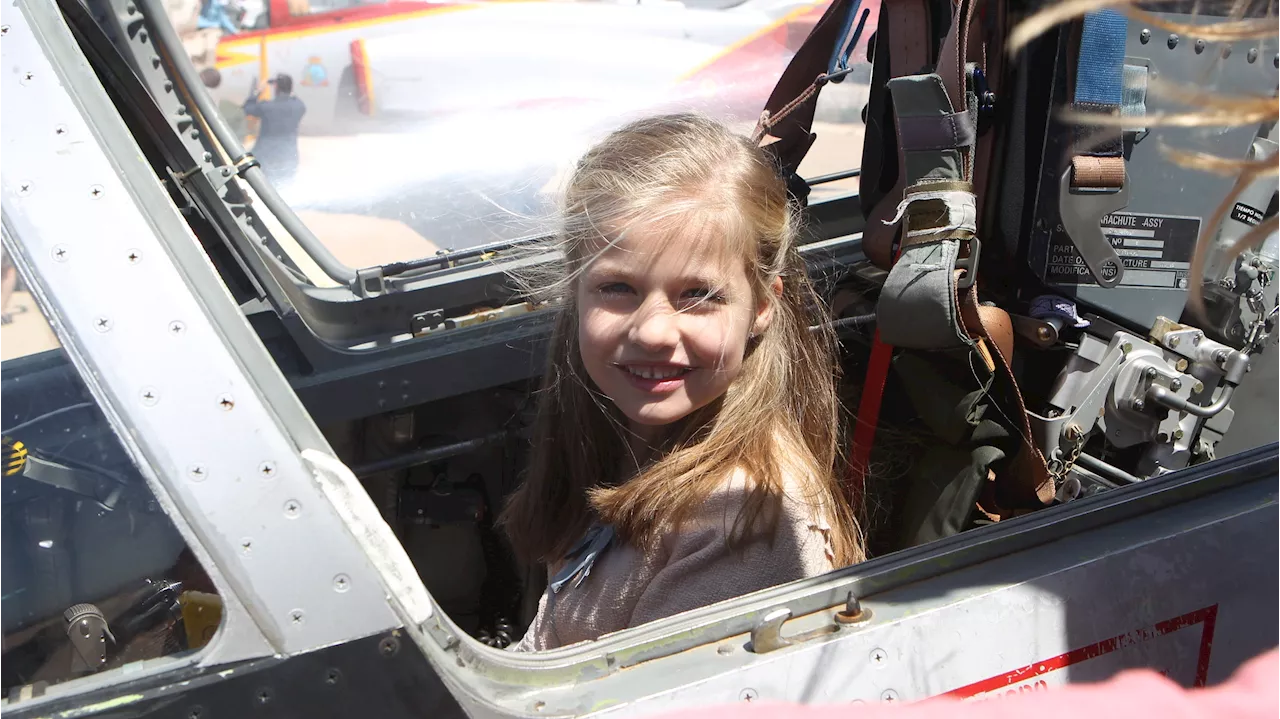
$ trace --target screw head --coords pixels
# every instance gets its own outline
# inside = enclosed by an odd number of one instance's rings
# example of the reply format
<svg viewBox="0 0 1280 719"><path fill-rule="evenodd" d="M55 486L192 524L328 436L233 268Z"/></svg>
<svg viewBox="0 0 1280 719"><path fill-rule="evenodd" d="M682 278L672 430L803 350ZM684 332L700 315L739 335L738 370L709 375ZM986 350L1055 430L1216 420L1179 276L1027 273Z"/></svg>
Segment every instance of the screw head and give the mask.
<svg viewBox="0 0 1280 719"><path fill-rule="evenodd" d="M1193 393L1198 394L1202 393L1204 390L1204 386L1201 381L1197 380L1194 384L1192 388Z"/></svg>
<svg viewBox="0 0 1280 719"><path fill-rule="evenodd" d="M95 330L100 333L105 333L110 331L113 326L113 321L109 318L104 316L95 317L94 326Z"/></svg>
<svg viewBox="0 0 1280 719"><path fill-rule="evenodd" d="M887 665L888 656L886 651L880 648L875 648L870 653L869 658L874 667L881 668Z"/></svg>
<svg viewBox="0 0 1280 719"><path fill-rule="evenodd" d="M1145 400L1139 398L1132 401L1132 406L1135 411L1141 412L1145 410Z"/></svg>
<svg viewBox="0 0 1280 719"><path fill-rule="evenodd" d="M1142 44L1146 44L1150 41L1151 35L1151 31L1148 29L1143 29L1140 34L1140 41Z"/></svg>
<svg viewBox="0 0 1280 719"><path fill-rule="evenodd" d="M272 694L269 689L264 688L264 689L259 690L255 698L259 705L265 705L271 702Z"/></svg>
<svg viewBox="0 0 1280 719"><path fill-rule="evenodd" d="M0 25L0 36L7 35L8 31L9 31L10 27L9 25Z"/></svg>
<svg viewBox="0 0 1280 719"><path fill-rule="evenodd" d="M1143 372L1144 376L1148 379L1153 379L1157 376L1158 372L1154 367L1148 367Z"/></svg>
<svg viewBox="0 0 1280 719"><path fill-rule="evenodd" d="M218 399L218 403L221 409L225 411L231 411L235 405L234 399L228 394L221 394Z"/></svg>
<svg viewBox="0 0 1280 719"><path fill-rule="evenodd" d="M168 324L168 329L171 334L176 336L184 333L186 328L184 322L176 320Z"/></svg>
<svg viewBox="0 0 1280 719"><path fill-rule="evenodd" d="M33 190L33 184L29 181L23 181L19 183L18 192L19 196L26 196L30 194Z"/></svg>
<svg viewBox="0 0 1280 719"><path fill-rule="evenodd" d="M203 719L204 711L202 707L198 706L194 706L189 710L187 715L188 719Z"/></svg>
<svg viewBox="0 0 1280 719"><path fill-rule="evenodd" d="M251 554L253 544L251 538L246 537L241 539L240 544L240 554L247 555Z"/></svg>
<svg viewBox="0 0 1280 719"><path fill-rule="evenodd" d="M290 622L294 625L302 625L305 621L305 613L300 609L295 609L290 611L289 616Z"/></svg>
<svg viewBox="0 0 1280 719"><path fill-rule="evenodd" d="M62 136L68 133L68 129L66 125L61 124L56 126L54 131L56 136Z"/></svg>
<svg viewBox="0 0 1280 719"><path fill-rule="evenodd" d="M130 265L135 265L141 262L142 258L142 254L140 250L136 249L130 249L126 257Z"/></svg>
<svg viewBox="0 0 1280 719"><path fill-rule="evenodd" d="M1185 372L1189 365L1188 361L1184 358L1178 360L1175 364L1175 369L1180 372Z"/></svg>
<svg viewBox="0 0 1280 719"><path fill-rule="evenodd" d="M89 193L92 199L99 199L105 192L104 188L100 185L95 184L90 187Z"/></svg>
<svg viewBox="0 0 1280 719"><path fill-rule="evenodd" d="M1126 355L1132 351L1133 347L1131 343L1123 343L1121 346L1122 353Z"/></svg>
<svg viewBox="0 0 1280 719"><path fill-rule="evenodd" d="M1252 48L1247 52L1246 59L1248 63L1254 63L1257 61L1259 54L1257 48Z"/></svg>
<svg viewBox="0 0 1280 719"><path fill-rule="evenodd" d="M23 74L21 84L25 85L26 84L34 79L34 72L28 71Z"/></svg>
<svg viewBox="0 0 1280 719"><path fill-rule="evenodd" d="M1176 378L1170 381L1170 389L1176 392L1180 390L1182 386L1182 381Z"/></svg>
<svg viewBox="0 0 1280 719"><path fill-rule="evenodd" d="M202 481L206 479L208 475L208 471L206 467L199 464L188 467L188 476L195 481Z"/></svg>
<svg viewBox="0 0 1280 719"><path fill-rule="evenodd" d="M885 689L880 696L882 702L890 703L895 702L899 699L898 693L892 689Z"/></svg>
<svg viewBox="0 0 1280 719"><path fill-rule="evenodd" d="M336 668L331 668L326 671L324 680L326 685L333 686L337 685L341 679L341 672Z"/></svg>
<svg viewBox="0 0 1280 719"><path fill-rule="evenodd" d="M1171 348L1176 348L1180 343L1180 337L1176 336L1170 337L1168 343Z"/></svg>
<svg viewBox="0 0 1280 719"><path fill-rule="evenodd" d="M1173 437L1174 440L1180 440L1186 435L1182 429L1174 430Z"/></svg>
<svg viewBox="0 0 1280 719"><path fill-rule="evenodd" d="M153 406L157 404L159 400L159 394L157 390L151 387L144 387L140 393L142 403L146 406Z"/></svg>
<svg viewBox="0 0 1280 719"><path fill-rule="evenodd" d="M291 499L286 501L283 508L286 518L294 519L301 515L301 505L299 501L294 499Z"/></svg>
<svg viewBox="0 0 1280 719"><path fill-rule="evenodd" d="M740 692L739 697L740 701L750 702L759 698L758 692L752 688L745 688Z"/></svg>
<svg viewBox="0 0 1280 719"><path fill-rule="evenodd" d="M379 643L378 649L380 654L387 657L394 656L399 650L400 644L398 638L389 636L382 639Z"/></svg>
<svg viewBox="0 0 1280 719"><path fill-rule="evenodd" d="M346 574L339 574L333 578L333 587L336 592L341 593L347 592L351 586L351 580Z"/></svg>
<svg viewBox="0 0 1280 719"><path fill-rule="evenodd" d="M1169 49L1174 49L1177 45L1180 39L1177 34L1170 34L1167 42Z"/></svg>
<svg viewBox="0 0 1280 719"><path fill-rule="evenodd" d="M57 262L66 262L69 255L69 250L64 244L57 244L52 248L51 253L52 259Z"/></svg>
<svg viewBox="0 0 1280 719"><path fill-rule="evenodd" d="M276 471L276 468L273 462L269 461L265 461L259 465L258 471L261 476L265 478L270 478L274 476Z"/></svg>
<svg viewBox="0 0 1280 719"><path fill-rule="evenodd" d="M1226 59L1230 57L1232 53L1232 47L1229 45L1225 45L1222 49L1221 54L1222 59Z"/></svg>
<svg viewBox="0 0 1280 719"><path fill-rule="evenodd" d="M1196 53L1199 54L1203 52L1206 46L1206 42L1202 39L1198 39L1195 41L1194 48Z"/></svg>

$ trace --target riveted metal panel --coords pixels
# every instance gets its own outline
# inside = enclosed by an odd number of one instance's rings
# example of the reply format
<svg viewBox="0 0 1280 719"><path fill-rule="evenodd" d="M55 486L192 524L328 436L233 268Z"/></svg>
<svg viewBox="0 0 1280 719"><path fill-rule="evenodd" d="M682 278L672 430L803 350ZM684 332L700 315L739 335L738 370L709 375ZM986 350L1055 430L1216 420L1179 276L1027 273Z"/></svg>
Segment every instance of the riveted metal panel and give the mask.
<svg viewBox="0 0 1280 719"><path fill-rule="evenodd" d="M332 505L315 470L301 458L298 443L281 430L281 412L297 425L307 418L216 276L76 47L52 3L28 3L6 14L4 91L3 214L6 237L20 263L28 269L45 310L121 436L193 546L203 547L233 597L238 598L267 642L224 655L225 660L270 652L295 653L384 631L398 625L380 575L360 542ZM327 452L316 432L305 440L310 448ZM263 399L274 391L273 405Z"/></svg>
<svg viewBox="0 0 1280 719"><path fill-rule="evenodd" d="M1149 328L1158 316L1178 319L1183 311L1190 282L1188 252L1197 230L1210 239L1217 234L1205 225L1230 190L1234 178L1188 169L1176 163L1166 152L1170 148L1246 160L1259 126L1197 128L1153 127L1136 134L1126 153L1129 201L1118 213L1166 220L1158 231L1140 227L1138 233L1154 238L1157 250L1168 242L1165 252L1147 252L1146 256L1158 258L1167 269L1145 286L1126 286L1126 282L1142 282L1140 270L1130 269L1133 277L1110 289L1091 284L1056 284L1050 271L1053 245L1069 242L1064 235L1054 232L1060 179L1074 134L1071 127L1051 121L1047 132L1036 212L1037 222L1033 228L1029 261L1032 268L1058 291L1134 323L1136 327ZM1228 96L1260 96L1275 90L1277 79L1277 46L1274 38L1230 44L1185 37L1131 20L1127 25L1125 64L1147 67L1152 81L1184 87L1208 88ZM1195 110L1166 94L1148 93L1145 110L1151 115L1181 113ZM1175 14L1157 14L1170 22L1195 26L1219 22L1221 17ZM1176 224L1188 225L1173 239L1163 236ZM1188 266L1179 266L1181 277L1175 276L1174 267L1180 261Z"/></svg>

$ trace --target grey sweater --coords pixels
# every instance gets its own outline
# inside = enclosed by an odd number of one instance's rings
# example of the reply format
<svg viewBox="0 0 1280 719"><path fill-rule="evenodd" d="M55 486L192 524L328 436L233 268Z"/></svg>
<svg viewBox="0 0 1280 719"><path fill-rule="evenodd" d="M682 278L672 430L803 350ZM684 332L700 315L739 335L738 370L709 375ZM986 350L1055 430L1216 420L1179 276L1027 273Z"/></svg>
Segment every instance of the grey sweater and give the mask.
<svg viewBox="0 0 1280 719"><path fill-rule="evenodd" d="M747 496L745 478L739 475L727 481L676 531L664 533L654 551L646 553L618 539L596 558L589 574L579 585L569 581L556 593L549 587L540 599L538 611L524 638L511 649L515 651L540 651L571 645L686 611L801 578L823 574L834 569L829 523L815 502L804 500L802 492L788 488L772 543L765 537L730 550L726 541Z"/></svg>

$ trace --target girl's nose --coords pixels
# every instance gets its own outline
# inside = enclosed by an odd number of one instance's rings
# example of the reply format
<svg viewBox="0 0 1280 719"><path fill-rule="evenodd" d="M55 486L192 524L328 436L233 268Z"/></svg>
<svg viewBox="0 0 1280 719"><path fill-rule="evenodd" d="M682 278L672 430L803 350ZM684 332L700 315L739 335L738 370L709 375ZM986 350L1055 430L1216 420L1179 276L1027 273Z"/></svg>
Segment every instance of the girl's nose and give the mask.
<svg viewBox="0 0 1280 719"><path fill-rule="evenodd" d="M678 316L674 308L664 301L652 301L644 304L634 315L628 339L647 350L658 350L673 347L679 342Z"/></svg>

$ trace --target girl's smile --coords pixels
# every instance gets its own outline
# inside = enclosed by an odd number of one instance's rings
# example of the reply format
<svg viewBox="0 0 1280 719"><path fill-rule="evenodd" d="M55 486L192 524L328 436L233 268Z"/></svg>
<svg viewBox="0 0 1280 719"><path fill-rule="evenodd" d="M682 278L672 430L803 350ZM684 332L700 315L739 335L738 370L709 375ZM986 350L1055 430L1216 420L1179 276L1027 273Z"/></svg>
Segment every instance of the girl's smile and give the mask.
<svg viewBox="0 0 1280 719"><path fill-rule="evenodd" d="M630 381L641 390L657 394L669 393L683 386L685 376L694 371L693 367L671 364L631 364L619 363L614 366L626 373Z"/></svg>

